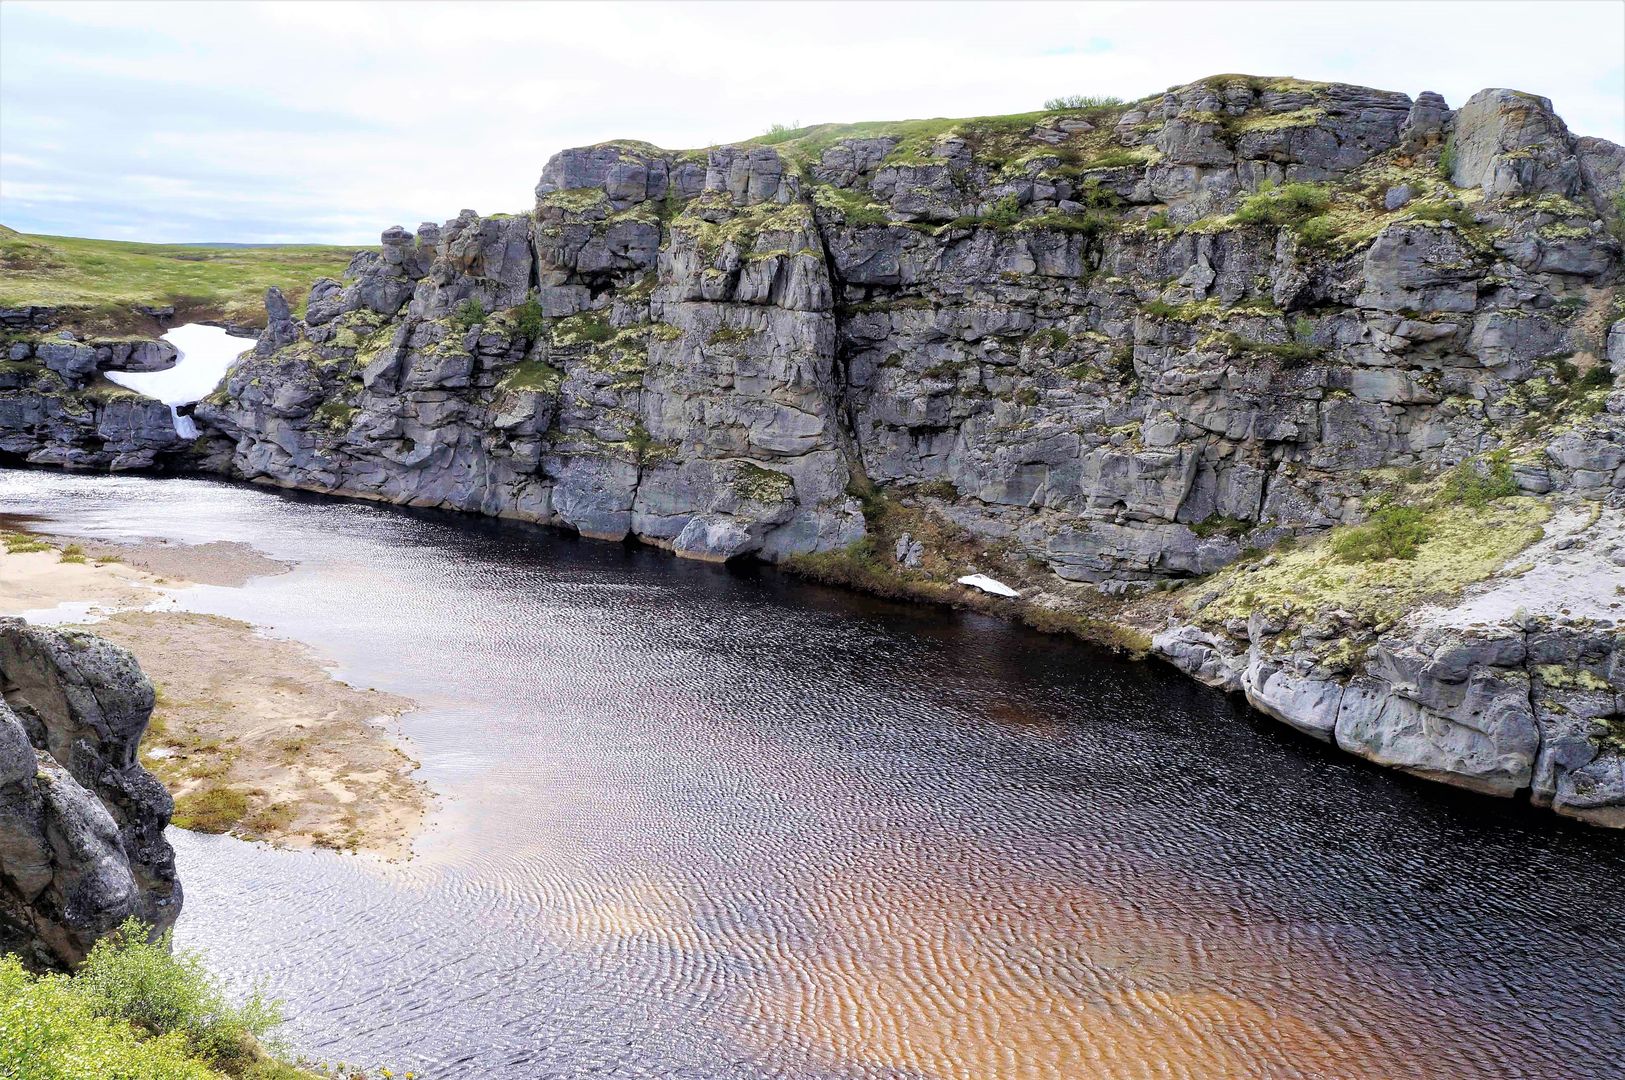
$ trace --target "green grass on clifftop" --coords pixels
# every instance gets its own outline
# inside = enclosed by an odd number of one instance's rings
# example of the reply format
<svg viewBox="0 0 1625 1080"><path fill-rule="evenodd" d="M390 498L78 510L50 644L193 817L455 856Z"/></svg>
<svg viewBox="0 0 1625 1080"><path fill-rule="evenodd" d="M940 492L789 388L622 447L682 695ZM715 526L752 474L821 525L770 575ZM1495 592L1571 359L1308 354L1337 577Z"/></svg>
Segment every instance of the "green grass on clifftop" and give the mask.
<svg viewBox="0 0 1625 1080"><path fill-rule="evenodd" d="M150 332L154 324L136 309L140 306L175 306L177 322L208 320L262 326L265 318L263 300L265 288L276 285L300 311L311 283L320 276L339 277L357 248L313 245L244 247L149 244L24 234L0 226L0 307L53 306L68 309L67 325L99 332Z"/></svg>

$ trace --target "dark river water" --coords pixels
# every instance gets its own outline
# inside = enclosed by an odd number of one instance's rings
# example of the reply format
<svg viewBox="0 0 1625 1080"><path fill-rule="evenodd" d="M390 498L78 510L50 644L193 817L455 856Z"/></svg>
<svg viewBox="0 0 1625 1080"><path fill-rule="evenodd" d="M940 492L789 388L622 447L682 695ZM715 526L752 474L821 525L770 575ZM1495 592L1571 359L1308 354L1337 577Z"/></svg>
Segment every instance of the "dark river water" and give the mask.
<svg viewBox="0 0 1625 1080"><path fill-rule="evenodd" d="M200 480L90 477L0 471L0 511L38 515L50 528L99 536L246 541L298 567L239 589L202 587L183 594L183 606L239 617L311 644L348 680L420 701L401 724L439 802L410 862L284 851L172 830L188 897L177 935L240 983L259 978L288 1003L290 1043L319 1059L380 1063L434 1077L858 1078L908 1080L1130 1077L1619 1077L1625 1049L1625 839L1409 780L1327 751L1154 663L1133 663L984 617L883 603L796 582L768 569L715 567L533 528L288 495Z"/></svg>

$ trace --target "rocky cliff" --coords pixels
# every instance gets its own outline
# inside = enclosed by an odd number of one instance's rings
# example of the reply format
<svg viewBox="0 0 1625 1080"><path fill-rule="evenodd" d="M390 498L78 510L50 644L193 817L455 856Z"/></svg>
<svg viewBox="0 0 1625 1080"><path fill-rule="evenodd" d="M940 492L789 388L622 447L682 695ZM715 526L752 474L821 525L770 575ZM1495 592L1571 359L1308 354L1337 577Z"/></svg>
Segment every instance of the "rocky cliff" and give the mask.
<svg viewBox="0 0 1625 1080"><path fill-rule="evenodd" d="M597 538L638 537L691 558L763 557L825 576L934 595L972 567L1020 586L1028 613L1093 612L1154 633L1161 654L1291 722L1377 760L1619 824L1620 679L1615 668L1618 515L1625 486L1625 396L1611 389L1625 358L1620 292L1625 149L1570 133L1542 97L1489 89L1452 111L1442 99L1300 80L1218 76L1130 104L977 119L818 126L696 152L623 141L561 153L546 165L529 216L462 214L444 225L391 230L339 280L318 281L300 322L274 297L267 331L197 414L205 429L201 465L258 482L554 523ZM1550 609L1474 601L1532 558L1539 569L1578 547L1597 555L1584 588L1602 599L1581 618L1561 577L1548 579Z"/></svg>
<svg viewBox="0 0 1625 1080"><path fill-rule="evenodd" d="M128 652L86 632L31 627L16 619L0 619L0 892L0 952L16 953L38 968L69 968L82 960L96 940L133 915L160 931L174 924L183 900L171 848L162 835L174 805L161 784L136 762L137 747L154 705L154 690Z"/></svg>
<svg viewBox="0 0 1625 1080"><path fill-rule="evenodd" d="M4 359L0 361L0 462L9 457L33 463L76 468L131 469L152 467L186 447L186 441L177 436L170 409L161 403L117 385L102 376L108 371L158 371L173 367L178 353L164 340L95 337L55 328L60 314L53 309L0 310Z"/></svg>

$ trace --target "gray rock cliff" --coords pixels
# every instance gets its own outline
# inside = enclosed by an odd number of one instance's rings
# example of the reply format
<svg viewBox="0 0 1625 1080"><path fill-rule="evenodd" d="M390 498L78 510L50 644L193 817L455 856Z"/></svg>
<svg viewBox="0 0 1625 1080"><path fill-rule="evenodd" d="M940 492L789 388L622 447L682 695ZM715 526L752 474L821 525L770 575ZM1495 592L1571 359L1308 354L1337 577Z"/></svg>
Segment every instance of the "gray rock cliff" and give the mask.
<svg viewBox="0 0 1625 1080"><path fill-rule="evenodd" d="M1510 90L1484 90L1453 112L1443 98L1300 80L1218 76L1120 106L977 119L809 128L696 152L621 141L559 153L545 167L528 216L461 214L443 225L392 229L339 280L317 282L302 323L277 306L259 346L198 409L202 466L256 482L551 523L601 538L635 537L695 559L848 560L851 580L953 578L976 565L1022 579L1024 601L1053 612L1117 595L1120 619L1157 633L1157 650L1199 676L1245 693L1262 709L1383 763L1575 810L1590 799L1602 824L1620 801L1607 777L1619 712L1612 606L1579 625L1559 607L1497 612L1483 627L1421 622L1420 608L1451 610L1525 558L1556 565L1543 528L1597 513L1573 543L1611 551L1613 513L1625 498L1625 398L1611 388L1625 361L1620 284L1625 150L1570 133L1545 99ZM1461 469L1494 478L1495 502L1455 516L1482 524L1428 589L1402 558L1368 584L1394 603L1362 607L1337 624L1344 570L1315 565L1292 610L1255 621L1241 574L1266 550L1320 551L1397 499L1425 503L1436 537L1449 532L1441 500ZM1472 675L1430 686L1429 658L1446 644L1543 634L1539 651L1473 653ZM1614 697L1583 701L1538 673L1556 666L1558 682L1601 679ZM1365 652L1308 645L1334 624ZM1590 796L1570 792L1563 777L1584 775ZM1474 535L1518 538L1477 551ZM1605 558L1594 588L1616 588Z"/></svg>
<svg viewBox="0 0 1625 1080"><path fill-rule="evenodd" d="M175 922L183 899L171 848L162 835L174 806L166 790L136 760L136 750L154 705L154 690L128 652L84 631L34 628L16 619L0 619L0 882L0 950L16 953L39 968L68 968L82 960L96 940L134 916L161 932Z"/></svg>

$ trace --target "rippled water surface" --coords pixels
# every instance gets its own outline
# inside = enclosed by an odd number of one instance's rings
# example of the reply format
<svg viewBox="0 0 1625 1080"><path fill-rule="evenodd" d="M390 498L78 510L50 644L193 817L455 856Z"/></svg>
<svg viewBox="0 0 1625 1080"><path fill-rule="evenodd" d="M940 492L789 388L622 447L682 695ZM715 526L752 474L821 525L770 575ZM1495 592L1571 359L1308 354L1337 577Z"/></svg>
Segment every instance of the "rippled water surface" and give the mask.
<svg viewBox="0 0 1625 1080"><path fill-rule="evenodd" d="M240 589L200 588L182 595L185 606L245 618L314 645L352 682L413 696L423 707L402 722L440 803L410 863L282 851L173 831L188 896L178 935L240 978L264 977L294 1013L291 1040L319 1058L377 1061L444 1077L878 1078L1155 1077L1611 1077L1625 1056L1625 840L1408 780L1329 753L1154 664L1132 664L982 617L885 604L796 583L770 570L717 568L536 529L285 495L200 480L88 477L0 471L0 509L92 535L245 540L298 568Z"/></svg>

